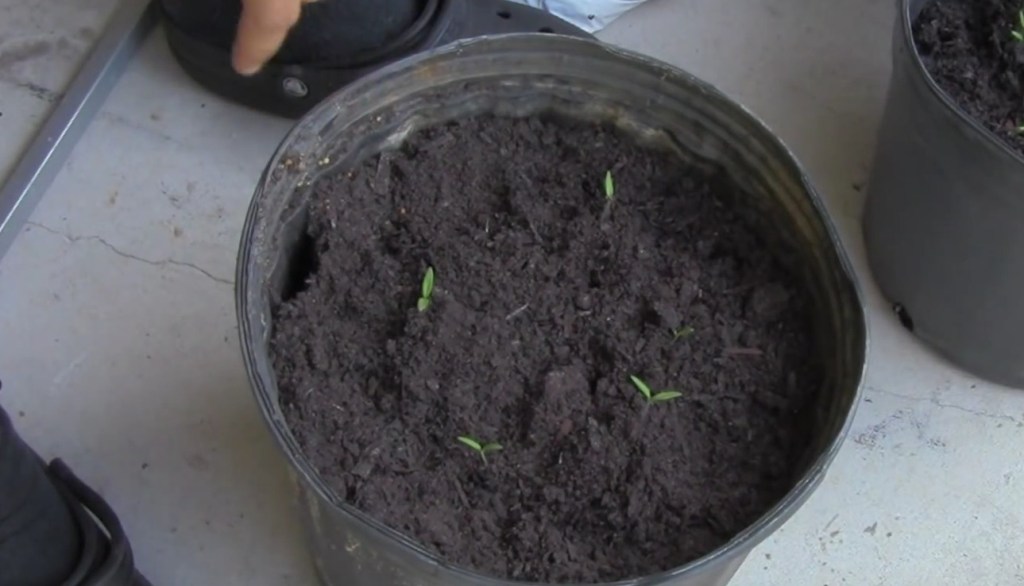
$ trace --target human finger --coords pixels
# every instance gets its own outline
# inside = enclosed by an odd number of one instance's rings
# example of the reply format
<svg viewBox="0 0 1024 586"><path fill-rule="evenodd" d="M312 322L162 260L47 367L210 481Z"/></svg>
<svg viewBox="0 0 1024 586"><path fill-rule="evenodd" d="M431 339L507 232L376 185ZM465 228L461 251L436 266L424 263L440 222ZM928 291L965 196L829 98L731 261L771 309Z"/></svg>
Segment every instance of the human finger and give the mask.
<svg viewBox="0 0 1024 586"><path fill-rule="evenodd" d="M232 65L238 73L249 76L258 72L280 49L292 27L300 20L302 4L312 0L243 0L243 7L232 54Z"/></svg>

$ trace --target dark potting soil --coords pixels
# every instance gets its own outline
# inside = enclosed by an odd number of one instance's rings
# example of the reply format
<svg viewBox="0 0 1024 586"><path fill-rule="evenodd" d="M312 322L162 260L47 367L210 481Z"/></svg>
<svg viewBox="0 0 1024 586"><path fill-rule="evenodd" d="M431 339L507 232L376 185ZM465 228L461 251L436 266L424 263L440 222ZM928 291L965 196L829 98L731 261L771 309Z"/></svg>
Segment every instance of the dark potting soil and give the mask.
<svg viewBox="0 0 1024 586"><path fill-rule="evenodd" d="M979 121L1011 147L1024 155L1024 40L1014 39L1013 30L1024 34L1020 13L1023 6L1019 0L934 0L924 8L913 24L915 43L927 70L936 83L967 113Z"/></svg>
<svg viewBox="0 0 1024 586"><path fill-rule="evenodd" d="M401 152L386 154L316 185L309 229L316 267L300 292L276 307L272 348L286 417L306 456L341 498L458 565L497 577L558 583L610 581L665 571L712 551L758 518L792 487L811 435L805 416L821 383L811 337L808 297L728 204L728 185L689 169L671 154L641 148L609 128L533 119L477 118L415 134ZM656 391L675 389L682 397L649 406L629 378L641 377ZM435 288L426 312L416 309L426 268L435 269ZM482 458L456 439L462 435L504 446ZM606 170L613 172L614 196L610 205L603 192Z"/></svg>

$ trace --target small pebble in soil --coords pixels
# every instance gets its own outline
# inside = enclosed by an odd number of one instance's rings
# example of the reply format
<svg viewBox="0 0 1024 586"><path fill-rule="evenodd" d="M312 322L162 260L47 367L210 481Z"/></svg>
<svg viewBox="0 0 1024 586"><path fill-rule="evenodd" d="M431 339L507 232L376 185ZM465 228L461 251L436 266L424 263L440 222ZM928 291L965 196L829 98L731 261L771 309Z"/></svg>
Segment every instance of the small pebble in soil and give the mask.
<svg viewBox="0 0 1024 586"><path fill-rule="evenodd" d="M571 348L567 345L562 344L556 347L554 351L554 355L558 361L563 362L569 359L571 351Z"/></svg>
<svg viewBox="0 0 1024 586"><path fill-rule="evenodd" d="M575 304L578 309L583 311L591 309L593 306L593 299L590 294L584 293L579 293L575 298Z"/></svg>

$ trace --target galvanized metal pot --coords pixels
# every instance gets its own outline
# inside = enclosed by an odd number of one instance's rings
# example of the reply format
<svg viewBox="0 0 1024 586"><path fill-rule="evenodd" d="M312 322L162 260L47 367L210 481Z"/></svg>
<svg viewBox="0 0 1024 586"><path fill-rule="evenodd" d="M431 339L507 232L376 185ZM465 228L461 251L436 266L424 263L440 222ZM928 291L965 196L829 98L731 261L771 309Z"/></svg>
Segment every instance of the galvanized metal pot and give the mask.
<svg viewBox="0 0 1024 586"><path fill-rule="evenodd" d="M451 565L349 505L331 491L303 455L282 414L268 349L273 303L288 292L302 247L311 185L322 175L345 169L383 150L397 146L415 129L479 113L522 117L544 112L615 123L643 141L674 149L684 162L724 171L743 193L737 204L744 207L767 240L785 257L813 294L817 342L815 356L827 373L809 423L816 434L792 490L765 515L719 549L678 569L619 583L632 586L720 586L728 582L751 549L785 522L818 486L846 434L858 398L866 348L866 326L860 298L848 262L816 193L790 152L757 119L710 86L668 65L588 40L551 35L511 35L464 42L407 60L365 78L323 102L296 126L270 162L255 195L244 229L238 264L237 307L245 361L256 398L274 436L290 462L312 551L324 582L336 586L509 586L515 583L482 576Z"/></svg>
<svg viewBox="0 0 1024 586"><path fill-rule="evenodd" d="M895 33L892 77L864 214L864 231L870 264L882 292L901 309L904 324L919 337L961 367L977 375L1004 384L1024 388L1024 162L1024 158L961 109L929 76L914 45L911 24L929 0L901 0Z"/></svg>

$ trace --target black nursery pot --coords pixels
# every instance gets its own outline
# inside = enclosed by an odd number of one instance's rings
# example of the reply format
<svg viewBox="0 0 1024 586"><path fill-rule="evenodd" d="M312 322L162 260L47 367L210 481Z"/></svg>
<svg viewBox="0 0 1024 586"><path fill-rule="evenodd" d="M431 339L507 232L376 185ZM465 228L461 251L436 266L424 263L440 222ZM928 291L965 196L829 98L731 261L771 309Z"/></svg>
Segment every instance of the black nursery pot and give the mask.
<svg viewBox="0 0 1024 586"><path fill-rule="evenodd" d="M739 203L755 210L764 238L797 257L791 261L813 296L818 357L826 373L809 421L814 434L802 471L789 493L768 512L717 550L682 567L617 584L635 586L721 586L729 581L752 548L781 526L819 485L847 432L859 394L866 347L865 317L850 266L818 197L790 152L761 122L706 83L662 63L592 41L553 35L506 35L463 42L395 64L353 84L322 103L293 129L268 165L253 200L245 224L238 263L237 307L243 353L254 394L271 431L289 461L315 563L325 583L340 586L509 586L520 583L490 578L455 567L355 508L333 493L306 459L286 423L269 354L272 303L285 294L300 253L312 184L322 175L349 168L383 150L397 147L415 130L474 115L527 116L552 113L592 122L613 122L642 141L673 148L684 162L720 168L743 192Z"/></svg>
<svg viewBox="0 0 1024 586"><path fill-rule="evenodd" d="M864 229L870 264L881 290L899 309L904 325L954 363L979 376L1011 386L1024 388L1024 211L1024 159L964 111L931 79L915 46L911 25L929 0L901 0L894 41L893 72L866 203Z"/></svg>
<svg viewBox="0 0 1024 586"><path fill-rule="evenodd" d="M160 0L169 46L173 55L187 73L206 88L236 102L282 116L298 118L341 87L373 71L405 57L459 40L482 35L524 32L543 32L589 37L586 32L542 10L507 0L320 0L305 7L303 15L274 59L257 75L245 78L234 71L230 62L230 52L241 10L241 0Z"/></svg>

